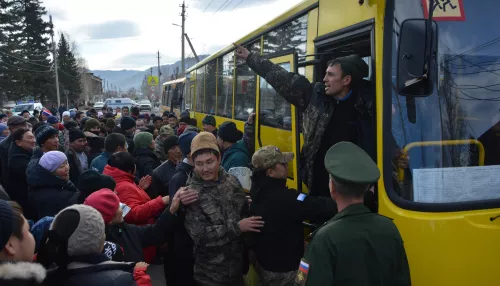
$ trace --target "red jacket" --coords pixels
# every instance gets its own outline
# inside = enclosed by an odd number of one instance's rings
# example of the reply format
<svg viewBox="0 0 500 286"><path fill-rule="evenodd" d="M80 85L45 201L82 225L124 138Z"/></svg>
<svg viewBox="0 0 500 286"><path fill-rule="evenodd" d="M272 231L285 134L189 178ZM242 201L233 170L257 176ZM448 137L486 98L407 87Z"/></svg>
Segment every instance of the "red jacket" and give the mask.
<svg viewBox="0 0 500 286"><path fill-rule="evenodd" d="M131 208L130 212L126 215L125 220L128 223L138 225L153 224L156 217L160 215L166 206L163 202L161 195L154 199L152 201L145 191L135 184L133 175L116 168L106 165L104 169L103 174L110 176L115 180L116 184L115 190L121 202L125 204Z"/></svg>
<svg viewBox="0 0 500 286"><path fill-rule="evenodd" d="M103 174L110 176L115 180L116 184L115 190L121 202L130 207L131 209L124 219L126 223L137 225L153 224L155 222L155 218L162 213L166 206L163 202L161 195L152 200L145 191L135 184L134 180L134 176L119 169L106 165L104 169ZM156 247L152 246L143 249L145 260L148 263L153 263L156 255Z"/></svg>

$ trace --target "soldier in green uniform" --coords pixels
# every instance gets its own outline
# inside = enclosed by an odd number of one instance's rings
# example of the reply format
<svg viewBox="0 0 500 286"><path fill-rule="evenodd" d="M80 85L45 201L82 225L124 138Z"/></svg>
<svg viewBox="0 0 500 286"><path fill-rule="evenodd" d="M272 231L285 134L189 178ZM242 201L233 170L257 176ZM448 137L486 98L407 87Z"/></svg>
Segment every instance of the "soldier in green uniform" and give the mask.
<svg viewBox="0 0 500 286"><path fill-rule="evenodd" d="M329 149L325 158L325 165L330 177L330 194L337 204L339 213L312 234L312 239L307 248L304 258L301 260L295 281L295 285L322 285L354 285L358 286L399 285L411 285L409 268L402 238L396 226L389 218L373 213L363 205L363 197L370 185L378 181L380 173L375 163L363 150L354 144L347 142L340 142Z"/></svg>

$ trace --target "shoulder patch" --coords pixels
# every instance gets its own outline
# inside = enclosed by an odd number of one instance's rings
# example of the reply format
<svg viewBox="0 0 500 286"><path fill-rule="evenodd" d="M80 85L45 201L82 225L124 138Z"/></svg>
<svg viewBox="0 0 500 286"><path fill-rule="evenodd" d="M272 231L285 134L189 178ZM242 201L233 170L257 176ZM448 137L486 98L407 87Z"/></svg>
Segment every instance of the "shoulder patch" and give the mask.
<svg viewBox="0 0 500 286"><path fill-rule="evenodd" d="M306 284L308 273L310 265L303 259L301 259L295 280L296 283L302 286L305 286Z"/></svg>
<svg viewBox="0 0 500 286"><path fill-rule="evenodd" d="M308 196L306 194L302 193L298 195L297 200L300 201L304 201L304 199Z"/></svg>

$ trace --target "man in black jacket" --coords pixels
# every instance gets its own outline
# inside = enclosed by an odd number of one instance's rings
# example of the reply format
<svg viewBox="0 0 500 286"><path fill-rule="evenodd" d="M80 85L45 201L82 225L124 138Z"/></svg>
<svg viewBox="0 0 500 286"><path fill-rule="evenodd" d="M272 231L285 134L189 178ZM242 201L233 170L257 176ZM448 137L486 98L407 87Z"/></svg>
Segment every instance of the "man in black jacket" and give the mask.
<svg viewBox="0 0 500 286"><path fill-rule="evenodd" d="M33 170L38 163L43 154L50 151L57 151L60 147L58 135L59 131L47 124L48 123L39 122L33 126L33 132L35 136L37 145L39 146L39 148L35 148L32 153L33 153L29 162L26 169L27 174L33 171Z"/></svg>
<svg viewBox="0 0 500 286"><path fill-rule="evenodd" d="M11 143L13 142L12 136L10 135L0 142L0 176L1 174L0 181L1 185L6 186L8 182L8 154ZM27 129L27 123L25 118L20 116L13 116L7 120L7 124L9 129L12 134L17 130L23 128Z"/></svg>
<svg viewBox="0 0 500 286"><path fill-rule="evenodd" d="M161 165L154 170L152 176L152 183L150 187L147 191L148 195L153 199L159 196L157 195L165 196L169 195L169 183L175 172L177 166L182 159L182 154L178 143L179 137L175 136L169 136L165 139L163 143L164 151L168 159Z"/></svg>
<svg viewBox="0 0 500 286"><path fill-rule="evenodd" d="M312 84L302 75L288 71L254 52L250 53L247 49L237 45L236 55L245 60L250 68L269 83L277 92L280 96L300 110L303 115L303 127L304 143L302 147L300 161L300 170L302 178L312 195L331 197L328 185L329 176L324 167L323 161L328 149L335 144L342 141L351 142L361 146L375 161L376 157L375 146L375 108L373 86L369 81L363 79L369 75L369 67L363 59L357 55L351 55L334 59L328 62L326 73L322 83Z"/></svg>
<svg viewBox="0 0 500 286"><path fill-rule="evenodd" d="M179 212L180 221L174 232L173 239L173 243L169 245L169 249L173 249L173 253L170 253L170 258L165 263L165 274L168 280L168 285L181 286L193 286L197 285L193 277L193 270L194 264L193 249L194 245L192 240L184 226L185 212ZM191 150L191 142L198 133L189 131L183 134L179 138L179 146L184 157L183 161L179 163L172 178L170 180L168 188L170 197L174 197L180 188L186 186L187 181L194 167L190 156Z"/></svg>
<svg viewBox="0 0 500 286"><path fill-rule="evenodd" d="M28 186L26 178L26 170L36 144L35 137L32 132L26 129L17 129L12 135L13 141L9 150L8 168L9 176L9 184L5 187L11 199L21 205L23 209L25 218L30 219L35 219L34 207L29 203Z"/></svg>
<svg viewBox="0 0 500 286"><path fill-rule="evenodd" d="M296 271L304 252L304 237L302 221L307 220L320 220L324 221L334 216L337 211L336 203L328 198L310 196L287 188L286 183L288 172L288 163L293 160L293 153L282 152L275 146L265 146L256 151L252 158L252 164L255 169L252 178L251 194L252 202L251 208L253 215L261 217L266 222L260 233L255 234L254 250L256 255L257 263L256 268L261 285L287 285L293 281L296 275Z"/></svg>
<svg viewBox="0 0 500 286"><path fill-rule="evenodd" d="M89 165L88 155L86 154L87 142L87 138L85 134L81 130L77 129L71 129L69 132L70 149L66 153L70 167L70 179L74 184L78 184L78 179L81 174L88 169Z"/></svg>
<svg viewBox="0 0 500 286"><path fill-rule="evenodd" d="M132 117L128 117L126 116L122 118L120 122L120 126L122 133L125 137L128 145L128 152L132 154L135 148L134 139L134 135L136 128L136 122Z"/></svg>

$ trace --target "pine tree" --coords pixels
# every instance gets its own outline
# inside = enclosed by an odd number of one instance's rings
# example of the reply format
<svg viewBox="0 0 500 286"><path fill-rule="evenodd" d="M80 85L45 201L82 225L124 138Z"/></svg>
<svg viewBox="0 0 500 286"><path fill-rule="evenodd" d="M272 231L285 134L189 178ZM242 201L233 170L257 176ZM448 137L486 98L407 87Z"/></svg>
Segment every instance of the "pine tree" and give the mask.
<svg viewBox="0 0 500 286"><path fill-rule="evenodd" d="M23 93L24 86L23 71L21 66L25 61L22 54L22 41L21 36L23 29L22 18L23 8L20 3L13 0L0 0L0 91L0 95L3 101L10 99L18 99Z"/></svg>
<svg viewBox="0 0 500 286"><path fill-rule="evenodd" d="M51 24L41 18L46 14L46 10L42 5L41 0L24 0L23 7L23 30L21 35L22 41L21 47L24 58L26 59L21 66L23 71L24 85L26 90L24 95L30 95L43 102L48 99L55 102L55 87L53 78L52 65L50 57L50 45L49 41L52 28Z"/></svg>
<svg viewBox="0 0 500 286"><path fill-rule="evenodd" d="M60 91L61 94L65 94L65 91L68 91L68 96L69 100L78 100L82 90L80 82L80 75L78 71L78 67L76 59L73 53L71 52L69 44L65 37L62 33L59 41L57 50L58 62L58 68Z"/></svg>

